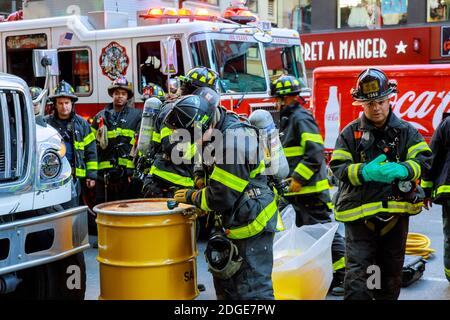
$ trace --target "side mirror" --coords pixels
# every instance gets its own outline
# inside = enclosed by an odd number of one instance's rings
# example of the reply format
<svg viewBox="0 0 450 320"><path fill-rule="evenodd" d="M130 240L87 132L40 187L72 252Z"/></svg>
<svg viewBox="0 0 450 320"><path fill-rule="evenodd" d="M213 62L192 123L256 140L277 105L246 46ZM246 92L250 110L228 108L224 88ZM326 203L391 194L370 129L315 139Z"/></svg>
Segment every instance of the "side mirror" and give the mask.
<svg viewBox="0 0 450 320"><path fill-rule="evenodd" d="M177 59L176 38L169 37L166 39L161 41L161 72L166 75L175 74L179 73L178 72Z"/></svg>
<svg viewBox="0 0 450 320"><path fill-rule="evenodd" d="M47 77L47 66L49 70L50 76L58 76L59 74L58 54L56 49L48 49L44 50L36 49L33 52L33 70L35 77Z"/></svg>

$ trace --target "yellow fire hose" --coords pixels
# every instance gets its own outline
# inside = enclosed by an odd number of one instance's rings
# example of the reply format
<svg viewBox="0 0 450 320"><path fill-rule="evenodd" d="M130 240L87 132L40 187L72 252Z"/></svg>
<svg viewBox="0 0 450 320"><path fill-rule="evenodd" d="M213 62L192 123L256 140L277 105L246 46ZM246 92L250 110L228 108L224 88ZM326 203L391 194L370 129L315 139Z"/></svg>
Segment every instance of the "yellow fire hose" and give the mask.
<svg viewBox="0 0 450 320"><path fill-rule="evenodd" d="M431 254L435 252L435 250L429 247L431 243L430 239L426 236L422 234L416 233L408 233L406 247L406 254L408 255L412 255L421 256L425 259L429 258Z"/></svg>

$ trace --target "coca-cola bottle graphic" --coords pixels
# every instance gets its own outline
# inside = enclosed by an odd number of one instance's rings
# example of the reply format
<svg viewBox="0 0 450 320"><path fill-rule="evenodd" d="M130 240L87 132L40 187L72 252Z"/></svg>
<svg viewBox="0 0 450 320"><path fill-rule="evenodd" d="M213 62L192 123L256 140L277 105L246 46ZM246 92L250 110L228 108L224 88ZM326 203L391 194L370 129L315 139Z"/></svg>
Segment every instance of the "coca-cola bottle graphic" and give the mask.
<svg viewBox="0 0 450 320"><path fill-rule="evenodd" d="M324 147L327 149L334 149L337 138L339 134L340 126L340 103L339 105L337 86L329 86L329 95L327 104L325 108L324 121L325 136Z"/></svg>

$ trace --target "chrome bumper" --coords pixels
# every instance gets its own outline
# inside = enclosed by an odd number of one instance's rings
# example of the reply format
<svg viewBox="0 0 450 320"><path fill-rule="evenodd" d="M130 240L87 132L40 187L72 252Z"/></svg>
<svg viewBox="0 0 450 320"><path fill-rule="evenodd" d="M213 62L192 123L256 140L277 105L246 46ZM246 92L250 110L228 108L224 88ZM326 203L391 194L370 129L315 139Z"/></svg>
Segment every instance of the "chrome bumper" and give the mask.
<svg viewBox="0 0 450 320"><path fill-rule="evenodd" d="M83 206L54 213L0 225L0 238L1 246L0 259L4 258L0 263L0 275L9 273L56 261L77 253L89 248L88 237L87 206ZM53 242L49 248L41 251L28 253L25 251L26 244L31 238L26 239L29 234L48 230L53 234ZM8 253L3 252L5 247Z"/></svg>

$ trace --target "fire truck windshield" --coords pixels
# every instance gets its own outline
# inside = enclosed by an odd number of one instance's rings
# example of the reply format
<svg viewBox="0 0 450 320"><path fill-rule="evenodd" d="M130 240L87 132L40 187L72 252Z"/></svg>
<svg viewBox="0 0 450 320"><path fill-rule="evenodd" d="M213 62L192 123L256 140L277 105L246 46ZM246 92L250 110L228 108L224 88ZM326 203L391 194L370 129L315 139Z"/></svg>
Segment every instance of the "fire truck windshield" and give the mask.
<svg viewBox="0 0 450 320"><path fill-rule="evenodd" d="M194 35L190 38L191 48L194 65L202 65L216 70L221 76L220 86L223 93L259 93L267 91L266 75L271 82L281 74L290 74L302 79L307 83L306 73L301 50L300 42L298 38L294 38L274 37L272 43L261 44L256 41L251 35L231 33L229 34L206 33ZM265 61L266 65L263 63L261 48L264 48Z"/></svg>
<svg viewBox="0 0 450 320"><path fill-rule="evenodd" d="M220 85L222 93L261 93L267 91L267 85L265 72L265 68L262 62L259 43L250 36L246 35L230 34L202 34L191 38L191 47L194 63L194 65L202 65L215 69L220 75Z"/></svg>

